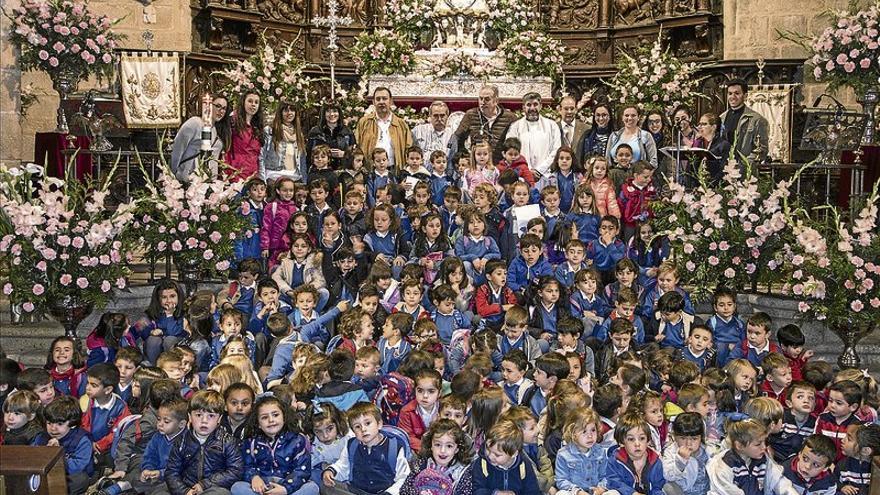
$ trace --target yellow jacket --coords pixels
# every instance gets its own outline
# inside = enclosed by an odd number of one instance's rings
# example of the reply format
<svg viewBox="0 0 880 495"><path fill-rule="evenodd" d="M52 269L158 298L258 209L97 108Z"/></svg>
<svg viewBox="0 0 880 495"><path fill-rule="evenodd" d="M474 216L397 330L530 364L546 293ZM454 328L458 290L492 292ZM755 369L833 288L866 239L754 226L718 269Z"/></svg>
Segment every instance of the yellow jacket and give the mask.
<svg viewBox="0 0 880 495"><path fill-rule="evenodd" d="M395 162L395 167L393 170L394 175L406 161L405 150L414 144L411 131L406 122L401 118L396 115L392 114L389 132L392 145ZM372 151L376 146L378 138L379 130L377 120L375 113L370 113L359 119L356 130L356 140L358 145L367 157L371 157Z"/></svg>

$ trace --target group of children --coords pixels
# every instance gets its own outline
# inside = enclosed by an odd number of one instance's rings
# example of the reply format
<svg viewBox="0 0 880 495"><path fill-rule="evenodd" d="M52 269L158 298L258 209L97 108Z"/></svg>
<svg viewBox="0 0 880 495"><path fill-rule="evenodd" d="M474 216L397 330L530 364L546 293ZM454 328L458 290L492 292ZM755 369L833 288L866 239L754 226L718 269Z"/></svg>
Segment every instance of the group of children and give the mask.
<svg viewBox="0 0 880 495"><path fill-rule="evenodd" d="M21 369L8 359L0 367L4 444L62 446L71 493L83 493L92 485L99 493L244 494L571 494L868 494L871 458L880 452L877 383L857 369L834 372L828 362L812 360L802 331L792 324L776 329L767 313L738 317L735 293L717 289L710 319L700 321L662 242L650 232L651 167L638 161L621 185L610 184L605 158L591 158L585 177L571 149L559 149L551 176L534 177L512 139L503 143L505 161L496 167L485 143L475 143L471 155L457 156L452 176L442 151L431 155L432 171L423 168L421 149L410 148L398 175L389 170L385 150L373 150L368 168L357 152L352 170L327 171L327 151L318 145L312 153L317 172L306 188L282 177L273 184L273 199L266 203L267 185L257 178L248 182L240 213L249 217L256 233L237 242L235 280L218 293L198 291L186 298L175 281L159 280L143 317L132 323L124 314L106 313L85 341L87 355L68 337L54 339L44 368ZM538 202L543 213L518 231L520 208Z"/></svg>

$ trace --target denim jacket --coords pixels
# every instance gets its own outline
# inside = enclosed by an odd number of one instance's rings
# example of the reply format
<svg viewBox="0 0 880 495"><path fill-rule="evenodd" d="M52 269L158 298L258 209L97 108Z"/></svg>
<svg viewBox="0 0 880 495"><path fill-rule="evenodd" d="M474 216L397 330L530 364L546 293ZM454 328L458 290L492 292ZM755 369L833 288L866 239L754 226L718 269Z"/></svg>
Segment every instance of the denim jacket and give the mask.
<svg viewBox="0 0 880 495"><path fill-rule="evenodd" d="M593 487L604 486L604 478L607 461L606 449L598 443L594 444L588 452L582 452L571 442L558 451L555 464L556 480L556 487L560 490L566 490L572 493L582 490L590 492Z"/></svg>

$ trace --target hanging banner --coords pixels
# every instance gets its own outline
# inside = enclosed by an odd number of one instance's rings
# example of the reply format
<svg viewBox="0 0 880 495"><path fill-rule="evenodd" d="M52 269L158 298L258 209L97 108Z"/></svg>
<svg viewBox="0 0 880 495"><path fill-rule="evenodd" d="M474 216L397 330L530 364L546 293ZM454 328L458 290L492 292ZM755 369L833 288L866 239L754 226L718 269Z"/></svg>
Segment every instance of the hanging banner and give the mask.
<svg viewBox="0 0 880 495"><path fill-rule="evenodd" d="M792 121L792 93L797 84L779 84L777 85L757 85L749 88L749 92L746 96L746 104L756 112L768 120L769 128L769 155L774 162L791 163Z"/></svg>
<svg viewBox="0 0 880 495"><path fill-rule="evenodd" d="M181 122L179 54L175 53L123 53L120 60L123 107L127 128L167 128L179 126Z"/></svg>

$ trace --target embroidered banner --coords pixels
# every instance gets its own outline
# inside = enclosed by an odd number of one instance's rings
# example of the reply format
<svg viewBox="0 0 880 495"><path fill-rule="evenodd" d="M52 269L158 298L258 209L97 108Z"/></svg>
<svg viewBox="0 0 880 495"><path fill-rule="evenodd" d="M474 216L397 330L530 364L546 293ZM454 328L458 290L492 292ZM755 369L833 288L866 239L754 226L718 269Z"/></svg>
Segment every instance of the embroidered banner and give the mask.
<svg viewBox="0 0 880 495"><path fill-rule="evenodd" d="M123 53L120 61L123 105L127 128L166 128L179 126L181 122L179 57L177 53Z"/></svg>
<svg viewBox="0 0 880 495"><path fill-rule="evenodd" d="M750 87L746 99L746 104L755 111L767 119L769 126L769 156L774 162L791 163L792 121L792 90L799 85L793 84L779 84L777 85L763 85Z"/></svg>

